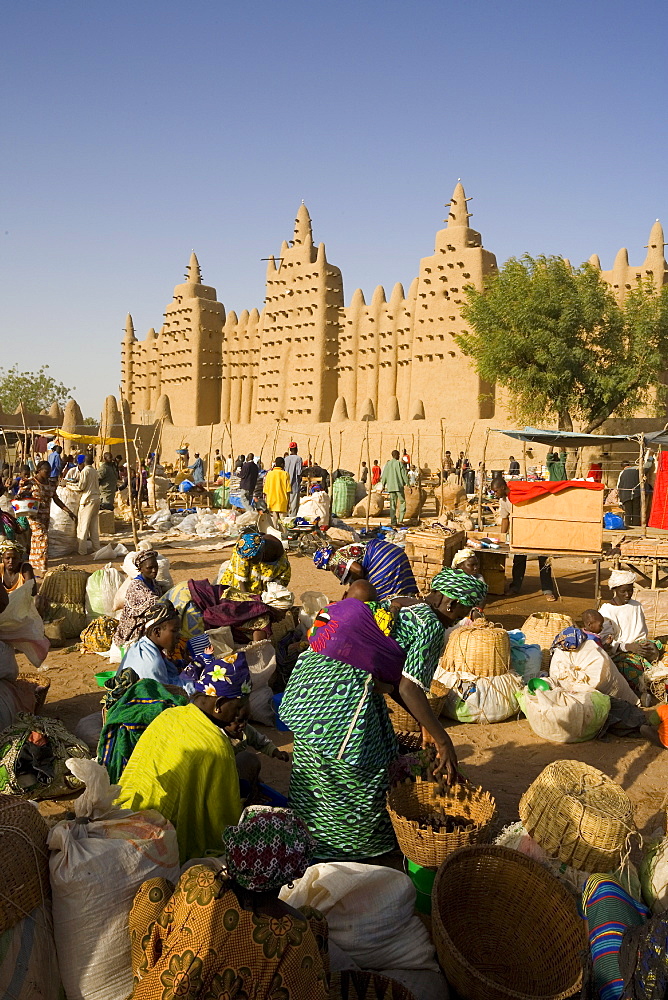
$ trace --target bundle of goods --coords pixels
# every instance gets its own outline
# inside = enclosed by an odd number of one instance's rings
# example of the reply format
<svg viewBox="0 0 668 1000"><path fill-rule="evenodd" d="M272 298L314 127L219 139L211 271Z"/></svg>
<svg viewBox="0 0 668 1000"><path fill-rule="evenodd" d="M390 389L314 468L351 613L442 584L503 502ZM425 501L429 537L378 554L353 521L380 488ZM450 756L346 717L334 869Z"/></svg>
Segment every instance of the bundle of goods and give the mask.
<svg viewBox="0 0 668 1000"><path fill-rule="evenodd" d="M409 712L389 695L384 695L387 708L395 732L408 733L420 732L420 725ZM438 718L443 710L448 694L447 688L435 681L427 698L434 715Z"/></svg>
<svg viewBox="0 0 668 1000"><path fill-rule="evenodd" d="M445 860L438 870L432 892L432 926L438 957L449 982L465 1000L562 1000L578 993L582 982L582 956L587 952L587 941L575 899L543 866L518 852L497 846L476 845L462 848Z"/></svg>
<svg viewBox="0 0 668 1000"><path fill-rule="evenodd" d="M396 784L387 793L387 808L400 847L405 857L419 865L435 869L450 854L459 847L481 842L489 838L492 825L496 816L495 800L481 788L466 784L459 784L449 787L441 783L416 777Z"/></svg>
<svg viewBox="0 0 668 1000"><path fill-rule="evenodd" d="M444 534L444 529L433 528L416 531L411 530L406 534L404 551L408 557L419 590L424 593L429 591L432 578L445 566L451 565L452 558L459 549L463 548L466 542L466 533L462 531L452 531L448 534Z"/></svg>
<svg viewBox="0 0 668 1000"><path fill-rule="evenodd" d="M79 635L86 623L85 597L88 573L71 567L64 563L46 573L39 590L39 596L48 601L48 610L45 620L45 631L52 644L62 643Z"/></svg>
<svg viewBox="0 0 668 1000"><path fill-rule="evenodd" d="M68 513L52 503L50 510L50 516L48 529L49 549L49 555L51 559L61 558L76 553L78 549L78 542L76 532L76 521L71 518ZM77 514L81 498L81 494L77 491L70 489L64 484L57 488L56 494L71 513Z"/></svg>
<svg viewBox="0 0 668 1000"><path fill-rule="evenodd" d="M6 861L3 871L4 884L0 901L0 996L16 1000L60 1000L62 993L52 930L47 840L48 828L34 805L3 794L0 798L0 849Z"/></svg>
<svg viewBox="0 0 668 1000"><path fill-rule="evenodd" d="M427 494L425 490L418 486L405 486L404 492L406 507L405 519L410 520L415 519L419 519Z"/></svg>
<svg viewBox="0 0 668 1000"><path fill-rule="evenodd" d="M75 819L59 822L49 833L50 869L56 949L64 987L69 1000L114 1000L131 995L133 984L128 917L137 891L144 881L163 876L176 884L180 873L177 838L174 828L156 811L135 812L113 806L119 786L111 785L106 769L94 761L70 760L68 764L86 790L73 804Z"/></svg>
<svg viewBox="0 0 668 1000"><path fill-rule="evenodd" d="M438 672L438 681L449 690L443 712L449 717L462 722L493 723L503 721L517 713L516 693L522 688L522 679L511 670L510 640L507 631L483 618L470 625L457 628L450 635Z"/></svg>
<svg viewBox="0 0 668 1000"><path fill-rule="evenodd" d="M540 645L542 652L542 666L545 671L549 670L550 650L555 636L564 629L575 624L569 616L558 613L544 612L535 612L527 618L521 628L527 643Z"/></svg>
<svg viewBox="0 0 668 1000"><path fill-rule="evenodd" d="M606 721L610 711L610 697L598 690L581 690L567 691L557 686L552 687L545 681L547 687L525 688L516 695L521 710L528 720L532 730L537 736L555 743L577 743L595 739Z"/></svg>
<svg viewBox="0 0 668 1000"><path fill-rule="evenodd" d="M596 768L575 760L559 760L547 766L529 787L520 800L519 813L525 829L549 856L558 858L565 864L582 871L606 873L615 870L628 855L630 837L635 831L632 803L620 786Z"/></svg>
<svg viewBox="0 0 668 1000"><path fill-rule="evenodd" d="M668 836L651 843L641 863L639 871L643 898L648 907L656 914L665 914L668 909Z"/></svg>
<svg viewBox="0 0 668 1000"><path fill-rule="evenodd" d="M33 800L50 799L78 792L82 786L81 782L71 774L66 765L67 760L74 757L86 759L91 757L87 746L66 730L58 720L49 719L26 713L19 713L14 723L0 734L0 792Z"/></svg>
<svg viewBox="0 0 668 1000"><path fill-rule="evenodd" d="M333 482L332 495L332 514L336 517L344 518L352 515L355 504L355 497L356 485L355 481L352 477L344 476L340 476Z"/></svg>
<svg viewBox="0 0 668 1000"><path fill-rule="evenodd" d="M367 508L370 517L378 517L382 516L384 509L384 499L382 493L382 489L377 489L373 488L370 492L368 496L355 505L353 512L353 516L358 517L365 517L367 513Z"/></svg>
<svg viewBox="0 0 668 1000"><path fill-rule="evenodd" d="M85 606L86 614L90 617L96 617L102 615L111 617L114 610L114 599L117 592L124 580L123 574L109 562L103 568L92 573L86 583L85 600Z"/></svg>
<svg viewBox="0 0 668 1000"><path fill-rule="evenodd" d="M94 619L82 631L80 637L80 652L106 653L110 650L113 643L113 637L118 627L118 622L116 618L103 615Z"/></svg>
<svg viewBox="0 0 668 1000"><path fill-rule="evenodd" d="M439 504L442 496L442 502L443 510L458 511L462 511L466 510L468 501L466 492L463 486L453 483L451 486L446 483L443 487L442 493L438 491Z"/></svg>

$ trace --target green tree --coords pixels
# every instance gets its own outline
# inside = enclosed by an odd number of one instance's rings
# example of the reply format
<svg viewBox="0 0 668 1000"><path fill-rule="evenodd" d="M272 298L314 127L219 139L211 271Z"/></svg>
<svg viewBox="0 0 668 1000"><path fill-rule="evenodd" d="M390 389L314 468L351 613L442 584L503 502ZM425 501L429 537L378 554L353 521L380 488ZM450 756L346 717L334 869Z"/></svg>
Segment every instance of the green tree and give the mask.
<svg viewBox="0 0 668 1000"><path fill-rule="evenodd" d="M15 412L22 401L27 412L37 413L44 409L49 409L55 402L62 406L71 394L72 390L48 375L49 365L43 365L35 372L21 372L15 364L9 369L0 368L0 410L9 413Z"/></svg>
<svg viewBox="0 0 668 1000"><path fill-rule="evenodd" d="M591 433L611 417L628 417L648 406L658 412L666 403L665 372L668 360L668 287L657 293L650 278L637 282L620 306L598 269L587 263L576 269L561 257L511 258L487 280L482 291L470 286L465 289L467 303L461 311L472 330L456 337L461 348L473 361L481 378L507 388L514 419L532 424L556 420L559 429Z"/></svg>

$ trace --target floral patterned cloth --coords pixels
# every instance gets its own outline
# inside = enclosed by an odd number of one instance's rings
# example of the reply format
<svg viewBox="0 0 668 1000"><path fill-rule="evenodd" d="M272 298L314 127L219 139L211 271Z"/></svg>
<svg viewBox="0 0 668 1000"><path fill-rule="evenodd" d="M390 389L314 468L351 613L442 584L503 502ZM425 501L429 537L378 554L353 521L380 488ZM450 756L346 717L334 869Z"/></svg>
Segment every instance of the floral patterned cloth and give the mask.
<svg viewBox="0 0 668 1000"><path fill-rule="evenodd" d="M301 877L305 872L313 855L315 843L303 821L287 808L252 805L244 810L238 825L226 827L222 838L228 873L243 888L254 891L278 890L285 884Z"/></svg>
<svg viewBox="0 0 668 1000"><path fill-rule="evenodd" d="M167 880L158 878L144 882L136 895L129 922L134 980L133 1000L302 1000L329 1000L328 978L327 923L320 913L310 909L268 915L260 905L246 908L241 896L223 876L204 865L194 865L182 875L175 889Z"/></svg>

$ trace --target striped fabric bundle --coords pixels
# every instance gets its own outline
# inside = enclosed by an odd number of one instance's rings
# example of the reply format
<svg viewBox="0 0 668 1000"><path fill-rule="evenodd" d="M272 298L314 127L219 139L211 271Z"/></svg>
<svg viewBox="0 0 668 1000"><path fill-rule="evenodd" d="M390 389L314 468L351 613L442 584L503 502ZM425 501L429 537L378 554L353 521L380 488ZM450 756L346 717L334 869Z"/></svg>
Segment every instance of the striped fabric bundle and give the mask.
<svg viewBox="0 0 668 1000"><path fill-rule="evenodd" d="M590 948L593 966L594 985L601 1000L619 1000L623 990L623 979L620 971L619 956L623 935L628 928L642 925L649 917L651 912L643 905L635 901L616 880L600 875L592 875L588 880L583 891L582 906L588 922Z"/></svg>

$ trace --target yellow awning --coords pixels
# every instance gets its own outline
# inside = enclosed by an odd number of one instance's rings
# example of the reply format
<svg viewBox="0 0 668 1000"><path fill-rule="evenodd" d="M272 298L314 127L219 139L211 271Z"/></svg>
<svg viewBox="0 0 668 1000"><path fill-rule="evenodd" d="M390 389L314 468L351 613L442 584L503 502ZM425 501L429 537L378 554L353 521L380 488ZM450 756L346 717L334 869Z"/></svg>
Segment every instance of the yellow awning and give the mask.
<svg viewBox="0 0 668 1000"><path fill-rule="evenodd" d="M123 444L125 439L119 438L111 438L89 435L74 434L57 429L46 431L42 431L42 435L51 435L58 436L66 440L79 442L80 443L98 445L103 443L108 445Z"/></svg>

